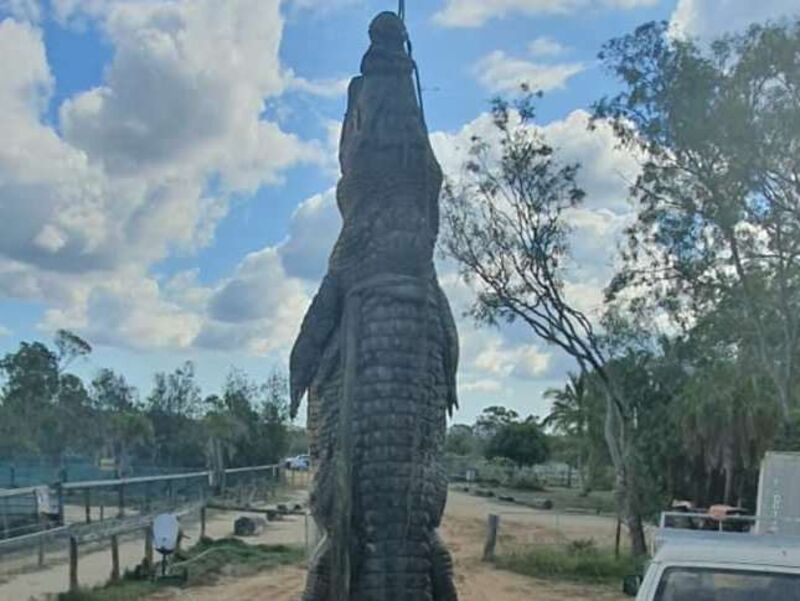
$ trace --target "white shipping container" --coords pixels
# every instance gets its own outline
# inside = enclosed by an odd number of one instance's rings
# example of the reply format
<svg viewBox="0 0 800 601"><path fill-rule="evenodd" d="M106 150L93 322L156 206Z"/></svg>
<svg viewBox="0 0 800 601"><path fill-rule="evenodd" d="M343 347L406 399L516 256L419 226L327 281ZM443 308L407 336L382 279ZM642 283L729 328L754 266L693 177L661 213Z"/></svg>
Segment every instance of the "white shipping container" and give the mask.
<svg viewBox="0 0 800 601"><path fill-rule="evenodd" d="M759 533L776 533L794 535L800 535L800 453L768 452L762 462L759 482L757 514L758 518L757 529Z"/></svg>

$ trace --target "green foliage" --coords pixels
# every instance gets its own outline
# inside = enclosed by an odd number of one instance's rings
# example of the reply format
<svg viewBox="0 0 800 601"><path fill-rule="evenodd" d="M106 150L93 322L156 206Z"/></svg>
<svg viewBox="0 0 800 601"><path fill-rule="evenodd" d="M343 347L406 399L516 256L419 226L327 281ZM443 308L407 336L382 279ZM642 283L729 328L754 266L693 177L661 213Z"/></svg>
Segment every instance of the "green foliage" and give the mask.
<svg viewBox="0 0 800 601"><path fill-rule="evenodd" d="M264 384L256 384L241 372L232 372L221 395L203 400L192 362L187 362L171 373L159 373L154 376L154 386L143 405L139 400L138 391L128 383L124 375L109 369L99 369L87 387L79 377L64 370L67 366L91 352L91 346L72 332L58 331L53 349L40 342L23 342L17 351L0 358L0 373L3 377L0 392L0 458L41 456L58 466L68 454L78 454L94 459L113 458L121 475L127 474L132 463L155 463L163 467L205 467L209 458L216 467L277 463L283 456L288 445L286 399L286 377L275 371Z"/></svg>
<svg viewBox="0 0 800 601"><path fill-rule="evenodd" d="M300 547L281 545L250 545L238 539L232 538L218 540L202 539L178 566L187 568L190 583L198 583L208 580L209 576L213 576L220 573L225 566L230 566L241 572L245 571L252 572L301 563L305 558L304 549Z"/></svg>
<svg viewBox="0 0 800 601"><path fill-rule="evenodd" d="M74 427L74 419L84 417L88 401L88 395L80 379L73 375L62 372L65 365L77 357L89 353L90 347L77 336L65 331L60 331L57 338L58 352L53 351L41 342L22 343L16 352L8 354L0 360L0 372L4 377L0 408L0 456L10 457L34 453L40 453L57 461L66 449L77 445L78 433Z"/></svg>
<svg viewBox="0 0 800 601"><path fill-rule="evenodd" d="M153 387L146 401L146 412L153 424L156 443L156 463L167 466L200 467L205 463L205 447L207 436L199 420L203 412L203 402L200 388L196 381L194 364L188 361L169 374L162 372L155 374Z"/></svg>
<svg viewBox="0 0 800 601"><path fill-rule="evenodd" d="M800 78L800 21L751 27L747 32L718 40L707 48L667 35L667 24L651 23L607 44L600 58L624 86L619 94L596 104L596 117L611 120L620 142L646 157L644 169L631 191L639 206L638 219L629 231L625 265L608 292L612 300L632 299L632 311L666 311L679 327L689 328L705 320L727 325L728 340L750 371L757 368L764 380L760 396L773 394L786 419L797 404L798 314L800 307L800 190L797 184L800 148L800 105L797 101L797 83Z"/></svg>
<svg viewBox="0 0 800 601"><path fill-rule="evenodd" d="M124 376L109 369L101 369L91 382L93 406L99 411L112 413L132 411L138 402L136 389L128 384Z"/></svg>
<svg viewBox="0 0 800 601"><path fill-rule="evenodd" d="M289 440L286 425L288 418L288 382L285 376L277 371L272 373L265 384L258 385L241 372L232 371L227 380L222 396L213 399L215 405L209 415L221 416L227 415L229 419L226 437L235 463L239 465L249 465L266 464L278 462L286 451Z"/></svg>
<svg viewBox="0 0 800 601"><path fill-rule="evenodd" d="M626 555L617 559L612 550L598 549L593 541L576 541L562 547L543 546L522 549L497 558L496 565L500 568L530 577L584 583L618 585L624 577L641 571L641 563Z"/></svg>
<svg viewBox="0 0 800 601"><path fill-rule="evenodd" d="M546 490L538 477L534 473L526 472L520 470L513 473L509 479L507 486L515 490L533 492L540 492Z"/></svg>
<svg viewBox="0 0 800 601"><path fill-rule="evenodd" d="M475 428L461 424L455 424L448 430L445 445L445 452L459 456L477 456L481 454L482 441L475 433Z"/></svg>
<svg viewBox="0 0 800 601"><path fill-rule="evenodd" d="M60 367L62 371L77 358L84 357L92 353L92 346L86 341L74 333L63 329L57 331L54 343L56 347Z"/></svg>
<svg viewBox="0 0 800 601"><path fill-rule="evenodd" d="M546 462L549 456L549 450L546 436L539 425L532 417L525 421L509 423L500 427L488 442L486 449L486 455L487 459L502 458L507 459L519 467L540 464Z"/></svg>
<svg viewBox="0 0 800 601"><path fill-rule="evenodd" d="M604 430L607 404L602 389L587 375L578 376L570 374L567 383L563 389L548 389L543 396L552 403L550 412L543 422L543 426L551 428L563 437L561 441L562 457L568 464L577 466L581 474L584 492L589 493L599 482L603 466L609 463Z"/></svg>
<svg viewBox="0 0 800 601"><path fill-rule="evenodd" d="M479 437L486 440L490 439L503 427L519 421L520 415L515 411L502 406L493 406L485 408L476 421L473 430L474 434Z"/></svg>

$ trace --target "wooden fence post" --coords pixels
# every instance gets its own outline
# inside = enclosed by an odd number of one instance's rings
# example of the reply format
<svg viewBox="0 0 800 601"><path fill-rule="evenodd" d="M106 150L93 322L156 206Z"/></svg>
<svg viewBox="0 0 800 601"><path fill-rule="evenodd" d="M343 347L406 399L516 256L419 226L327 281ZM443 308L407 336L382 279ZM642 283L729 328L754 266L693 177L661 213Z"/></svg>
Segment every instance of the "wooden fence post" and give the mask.
<svg viewBox="0 0 800 601"><path fill-rule="evenodd" d="M74 593L78 591L78 545L77 538L73 536L70 539L69 548L70 546L69 555L69 591Z"/></svg>
<svg viewBox="0 0 800 601"><path fill-rule="evenodd" d="M125 489L124 484L120 484L118 492L118 518L125 518Z"/></svg>
<svg viewBox="0 0 800 601"><path fill-rule="evenodd" d="M117 535L111 535L111 551L112 561L111 582L117 582L120 580L120 572L119 549L119 540Z"/></svg>
<svg viewBox="0 0 800 601"><path fill-rule="evenodd" d="M4 538L10 538L9 511L9 501L8 497L3 499L2 517Z"/></svg>
<svg viewBox="0 0 800 601"><path fill-rule="evenodd" d="M91 524L91 491L88 487L85 490L85 518L86 524Z"/></svg>
<svg viewBox="0 0 800 601"><path fill-rule="evenodd" d="M58 514L59 526L65 526L65 494L64 490L63 481L56 484L57 490Z"/></svg>
<svg viewBox="0 0 800 601"><path fill-rule="evenodd" d="M622 519L618 516L617 520L615 538L615 558L618 559L620 558L621 538L622 523Z"/></svg>
<svg viewBox="0 0 800 601"><path fill-rule="evenodd" d="M207 507L204 503L200 510L200 516L201 526L200 537L201 539L205 538L206 534Z"/></svg>
<svg viewBox="0 0 800 601"><path fill-rule="evenodd" d="M45 560L45 542L47 526L46 520L43 513L40 512L38 517L39 527L39 535L38 558L38 567L41 568L44 566Z"/></svg>
<svg viewBox="0 0 800 601"><path fill-rule="evenodd" d="M145 562L147 570L149 575L153 574L154 561L153 558L153 537L152 524L146 528L145 533Z"/></svg>
<svg viewBox="0 0 800 601"><path fill-rule="evenodd" d="M485 562L493 561L495 557L495 551L500 520L499 515L490 514L488 521L486 542L484 547L483 560Z"/></svg>

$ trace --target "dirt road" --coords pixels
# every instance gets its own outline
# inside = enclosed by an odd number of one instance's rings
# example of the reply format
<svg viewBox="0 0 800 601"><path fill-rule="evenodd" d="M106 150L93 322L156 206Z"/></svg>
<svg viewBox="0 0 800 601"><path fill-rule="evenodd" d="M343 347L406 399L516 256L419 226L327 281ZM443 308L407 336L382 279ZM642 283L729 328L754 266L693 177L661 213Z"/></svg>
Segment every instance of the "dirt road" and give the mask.
<svg viewBox="0 0 800 601"><path fill-rule="evenodd" d="M600 543L613 536L615 524L612 520L594 517L586 519L580 516L560 516L547 512L540 512L498 503L455 492L451 494L442 530L443 535L453 553L456 564L457 584L462 601L583 601L590 599L597 601L621 601L626 598L611 589L599 587L587 587L541 581L498 570L480 562L487 513L501 514L500 547L538 540L562 540L564 536L593 537ZM189 589L164 591L151 597L148 601L253 601L257 600L282 601L299 601L306 573L300 568L285 568L248 577L236 578L232 577L224 578L215 586Z"/></svg>

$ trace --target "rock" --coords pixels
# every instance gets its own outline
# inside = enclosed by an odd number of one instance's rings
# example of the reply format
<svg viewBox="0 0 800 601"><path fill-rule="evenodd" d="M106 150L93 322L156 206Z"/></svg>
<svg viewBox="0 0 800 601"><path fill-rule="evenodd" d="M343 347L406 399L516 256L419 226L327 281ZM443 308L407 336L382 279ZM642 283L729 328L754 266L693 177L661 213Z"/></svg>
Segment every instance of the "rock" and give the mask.
<svg viewBox="0 0 800 601"><path fill-rule="evenodd" d="M267 520L263 518L242 516L234 522L234 534L237 536L247 537L252 536L257 536L261 534L266 530L267 524Z"/></svg>

